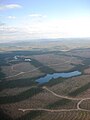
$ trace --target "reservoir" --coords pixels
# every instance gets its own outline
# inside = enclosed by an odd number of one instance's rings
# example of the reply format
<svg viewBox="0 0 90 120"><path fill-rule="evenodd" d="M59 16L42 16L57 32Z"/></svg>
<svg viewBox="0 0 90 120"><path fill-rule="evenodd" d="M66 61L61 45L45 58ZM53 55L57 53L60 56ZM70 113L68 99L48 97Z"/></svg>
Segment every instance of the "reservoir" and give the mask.
<svg viewBox="0 0 90 120"><path fill-rule="evenodd" d="M76 76L81 75L81 72L79 71L71 71L73 72L68 72L64 73L66 72L60 73L47 74L46 76L42 77L41 77L35 81L38 82L39 84L43 84L47 82L48 82L53 79L60 78L60 77L63 78L68 78Z"/></svg>

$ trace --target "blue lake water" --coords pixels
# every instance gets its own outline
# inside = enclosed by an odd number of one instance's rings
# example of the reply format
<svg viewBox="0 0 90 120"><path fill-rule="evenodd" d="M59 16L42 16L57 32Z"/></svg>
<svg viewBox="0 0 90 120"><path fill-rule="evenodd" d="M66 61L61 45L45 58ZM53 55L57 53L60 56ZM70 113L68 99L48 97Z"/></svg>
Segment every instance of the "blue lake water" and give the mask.
<svg viewBox="0 0 90 120"><path fill-rule="evenodd" d="M48 82L53 79L60 78L60 77L63 78L68 78L76 76L81 75L81 72L79 71L75 71L71 72L67 72L65 73L63 72L64 73L59 73L47 74L46 76L42 77L41 77L35 81L38 82L40 84L42 84Z"/></svg>

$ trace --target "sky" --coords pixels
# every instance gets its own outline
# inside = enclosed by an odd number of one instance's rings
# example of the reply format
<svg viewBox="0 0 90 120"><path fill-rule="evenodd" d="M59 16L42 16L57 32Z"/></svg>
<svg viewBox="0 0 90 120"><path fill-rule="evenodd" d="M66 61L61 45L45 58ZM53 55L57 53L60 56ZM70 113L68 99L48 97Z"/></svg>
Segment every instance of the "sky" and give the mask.
<svg viewBox="0 0 90 120"><path fill-rule="evenodd" d="M0 42L4 42L24 40L38 39L59 38L79 38L90 37L90 0L0 0Z"/></svg>

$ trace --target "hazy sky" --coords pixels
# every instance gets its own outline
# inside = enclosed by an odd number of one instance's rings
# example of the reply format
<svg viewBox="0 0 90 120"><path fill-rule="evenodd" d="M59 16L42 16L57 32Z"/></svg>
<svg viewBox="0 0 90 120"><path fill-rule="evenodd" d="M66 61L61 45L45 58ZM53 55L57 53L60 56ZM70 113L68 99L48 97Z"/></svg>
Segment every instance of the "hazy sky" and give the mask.
<svg viewBox="0 0 90 120"><path fill-rule="evenodd" d="M64 38L71 37L90 37L90 0L0 0L0 42L4 41L17 40L35 39L48 38L59 38L66 37Z"/></svg>

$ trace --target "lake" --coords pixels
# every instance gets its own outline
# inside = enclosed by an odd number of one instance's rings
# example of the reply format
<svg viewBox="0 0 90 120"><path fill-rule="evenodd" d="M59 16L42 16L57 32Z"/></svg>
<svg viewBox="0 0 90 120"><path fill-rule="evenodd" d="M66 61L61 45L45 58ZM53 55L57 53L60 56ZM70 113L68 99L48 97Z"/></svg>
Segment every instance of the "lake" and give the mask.
<svg viewBox="0 0 90 120"><path fill-rule="evenodd" d="M76 76L81 75L81 72L79 71L71 71L73 72L68 72L64 73L66 72L60 73L47 74L46 76L42 77L41 77L35 81L38 82L39 84L43 84L47 82L48 82L53 79L60 78L60 77L63 78L68 78Z"/></svg>

